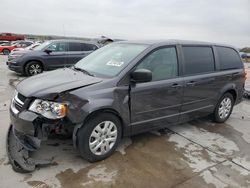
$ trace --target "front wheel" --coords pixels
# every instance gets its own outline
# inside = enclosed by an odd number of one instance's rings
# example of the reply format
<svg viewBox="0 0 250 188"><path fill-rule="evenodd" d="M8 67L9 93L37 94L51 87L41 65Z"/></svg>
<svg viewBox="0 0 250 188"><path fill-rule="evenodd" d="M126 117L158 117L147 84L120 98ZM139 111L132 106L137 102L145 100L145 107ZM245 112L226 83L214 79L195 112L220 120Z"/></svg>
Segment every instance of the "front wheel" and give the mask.
<svg viewBox="0 0 250 188"><path fill-rule="evenodd" d="M229 117L230 116L233 109L234 102L234 98L233 98L232 94L228 93L225 93L220 99L215 109L214 114L214 118L215 122L222 123L226 121Z"/></svg>
<svg viewBox="0 0 250 188"><path fill-rule="evenodd" d="M40 62L32 61L28 63L27 64L25 67L25 72L27 76L31 76L42 73L43 72L43 68Z"/></svg>
<svg viewBox="0 0 250 188"><path fill-rule="evenodd" d="M119 118L112 114L108 113L104 113L96 116L91 117L87 122L87 123L80 128L77 134L77 147L80 153L83 158L90 162L94 162L102 160L110 156L115 150L117 146L121 139L121 123L119 119Z"/></svg>

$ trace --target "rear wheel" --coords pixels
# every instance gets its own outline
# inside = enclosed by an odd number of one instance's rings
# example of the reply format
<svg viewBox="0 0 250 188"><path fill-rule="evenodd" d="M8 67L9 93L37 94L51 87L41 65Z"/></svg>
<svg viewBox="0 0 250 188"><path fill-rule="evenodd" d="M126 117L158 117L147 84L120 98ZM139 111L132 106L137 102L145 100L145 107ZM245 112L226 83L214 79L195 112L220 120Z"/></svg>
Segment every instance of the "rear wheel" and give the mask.
<svg viewBox="0 0 250 188"><path fill-rule="evenodd" d="M5 55L9 55L10 51L9 49L3 49L3 54Z"/></svg>
<svg viewBox="0 0 250 188"><path fill-rule="evenodd" d="M234 102L234 98L233 98L232 94L228 93L225 93L220 99L215 109L214 114L214 118L215 122L222 123L226 121L229 117L230 116L233 109Z"/></svg>
<svg viewBox="0 0 250 188"><path fill-rule="evenodd" d="M40 62L34 61L32 61L28 63L27 64L25 67L25 72L27 76L31 76L42 73L43 72L43 68Z"/></svg>
<svg viewBox="0 0 250 188"><path fill-rule="evenodd" d="M105 113L94 116L84 125L79 130L77 134L77 146L80 153L83 158L90 162L94 162L102 160L110 156L115 150L121 138L121 123L119 119L114 115L110 113Z"/></svg>

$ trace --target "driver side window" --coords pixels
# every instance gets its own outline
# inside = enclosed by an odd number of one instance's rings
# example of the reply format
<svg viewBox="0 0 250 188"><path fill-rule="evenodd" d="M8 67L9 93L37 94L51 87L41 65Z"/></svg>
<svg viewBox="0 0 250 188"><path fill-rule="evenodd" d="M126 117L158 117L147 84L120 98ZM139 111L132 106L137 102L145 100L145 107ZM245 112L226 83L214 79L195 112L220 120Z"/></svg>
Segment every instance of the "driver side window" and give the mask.
<svg viewBox="0 0 250 188"><path fill-rule="evenodd" d="M152 81L155 81L168 79L173 78L178 76L178 70L177 55L175 47L167 47L165 48L161 48L155 51L150 54L138 65L136 69L147 69L151 71L152 73Z"/></svg>
<svg viewBox="0 0 250 188"><path fill-rule="evenodd" d="M62 52L67 51L67 44L63 42L58 42L60 43L52 43L47 49L52 51L55 52Z"/></svg>

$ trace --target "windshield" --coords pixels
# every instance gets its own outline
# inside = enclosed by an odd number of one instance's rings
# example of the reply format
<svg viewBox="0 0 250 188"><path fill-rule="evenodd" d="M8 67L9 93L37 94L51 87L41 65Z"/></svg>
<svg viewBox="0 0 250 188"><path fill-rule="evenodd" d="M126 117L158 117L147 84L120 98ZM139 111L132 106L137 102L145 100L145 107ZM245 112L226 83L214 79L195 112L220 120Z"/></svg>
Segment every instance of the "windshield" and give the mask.
<svg viewBox="0 0 250 188"><path fill-rule="evenodd" d="M83 69L93 75L99 76L102 77L113 77L120 73L120 71L126 67L129 63L132 60L139 54L148 47L147 45L135 44L130 44L115 43L108 45L97 50L81 60L74 66L79 69Z"/></svg>
<svg viewBox="0 0 250 188"><path fill-rule="evenodd" d="M51 43L51 41L47 41L38 46L33 49L33 50L38 51L42 50Z"/></svg>

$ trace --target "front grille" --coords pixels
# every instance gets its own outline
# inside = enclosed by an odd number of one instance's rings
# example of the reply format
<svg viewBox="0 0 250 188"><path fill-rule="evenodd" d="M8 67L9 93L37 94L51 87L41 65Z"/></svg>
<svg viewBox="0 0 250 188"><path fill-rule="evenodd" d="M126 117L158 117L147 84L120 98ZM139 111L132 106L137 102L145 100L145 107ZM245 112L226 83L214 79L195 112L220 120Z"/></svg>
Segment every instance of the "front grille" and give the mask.
<svg viewBox="0 0 250 188"><path fill-rule="evenodd" d="M26 97L19 93L17 93L17 98L24 103L26 99Z"/></svg>
<svg viewBox="0 0 250 188"><path fill-rule="evenodd" d="M20 112L21 111L26 99L26 97L19 93L16 93L14 96L13 100L12 98L11 108L13 112L14 113L16 114Z"/></svg>
<svg viewBox="0 0 250 188"><path fill-rule="evenodd" d="M21 110L23 106L18 103L17 104L15 100L14 102L14 105L17 110L20 111L21 111Z"/></svg>

